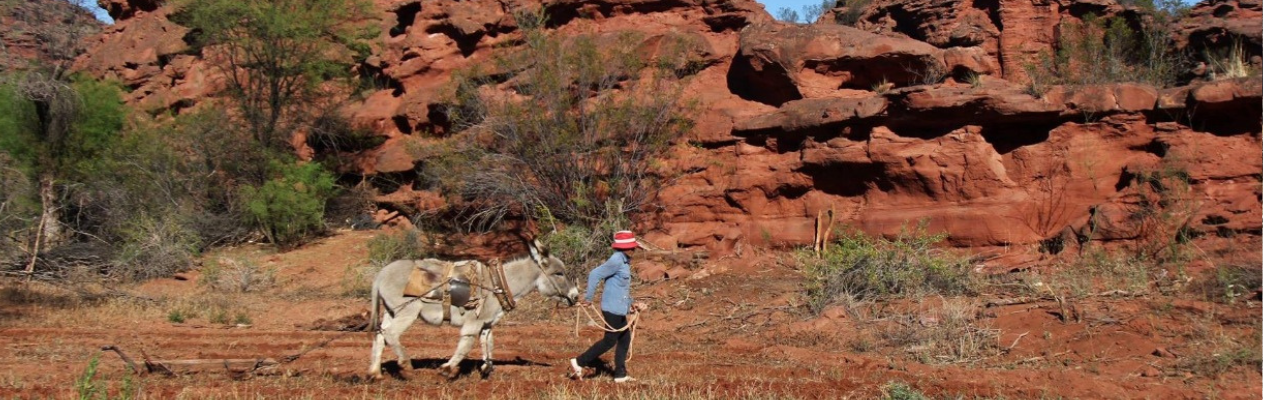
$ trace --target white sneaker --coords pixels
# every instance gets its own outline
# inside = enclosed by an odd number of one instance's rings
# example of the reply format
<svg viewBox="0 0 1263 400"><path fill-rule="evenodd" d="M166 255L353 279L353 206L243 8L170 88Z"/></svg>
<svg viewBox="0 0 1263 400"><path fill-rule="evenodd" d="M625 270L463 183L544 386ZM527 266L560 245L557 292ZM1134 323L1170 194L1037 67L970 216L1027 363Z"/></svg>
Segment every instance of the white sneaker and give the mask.
<svg viewBox="0 0 1263 400"><path fill-rule="evenodd" d="M573 359L569 359L569 363L572 370L571 377L577 380L583 380L583 370L579 364L578 365L577 359L571 358Z"/></svg>
<svg viewBox="0 0 1263 400"><path fill-rule="evenodd" d="M625 376L623 377L614 378L613 381L616 383L626 383L635 382L638 380L629 376Z"/></svg>

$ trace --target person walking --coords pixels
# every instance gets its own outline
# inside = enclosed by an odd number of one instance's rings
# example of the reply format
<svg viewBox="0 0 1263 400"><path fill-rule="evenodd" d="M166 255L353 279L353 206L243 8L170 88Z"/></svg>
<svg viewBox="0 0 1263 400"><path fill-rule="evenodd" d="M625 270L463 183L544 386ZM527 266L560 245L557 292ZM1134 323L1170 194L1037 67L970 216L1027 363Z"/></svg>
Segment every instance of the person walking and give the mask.
<svg viewBox="0 0 1263 400"><path fill-rule="evenodd" d="M583 380L583 367L590 366L611 348L615 348L614 365L614 382L621 383L636 381L627 374L626 361L632 337L631 329L626 329L629 315L645 309L645 303L633 302L630 292L632 255L640 246L632 231L619 231L614 234L612 247L615 251L608 260L591 271L589 275L585 295L579 306L590 307L598 284L604 283L601 299L601 314L608 327L602 339L596 342L586 351L577 357L569 360L573 379Z"/></svg>

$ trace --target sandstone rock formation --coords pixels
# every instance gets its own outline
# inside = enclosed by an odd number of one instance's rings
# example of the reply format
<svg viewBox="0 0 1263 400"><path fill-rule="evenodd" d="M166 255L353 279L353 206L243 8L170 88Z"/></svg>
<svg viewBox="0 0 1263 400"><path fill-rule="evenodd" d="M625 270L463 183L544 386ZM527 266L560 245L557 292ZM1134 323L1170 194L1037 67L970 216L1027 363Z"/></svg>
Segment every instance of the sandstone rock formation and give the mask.
<svg viewBox="0 0 1263 400"><path fill-rule="evenodd" d="M1138 216L1152 204L1154 175L1168 172L1188 184L1180 215L1187 231L1206 237L1261 234L1260 121L1263 85L1255 78L1195 82L1173 89L1126 83L1079 87L1055 87L1035 97L1023 84L1025 59L1052 48L1058 22L1090 13L1133 15L1113 0L876 1L855 28L827 24L791 25L775 22L758 4L748 0L548 0L550 28L567 35L603 35L632 30L645 33L636 45L649 58L664 37L688 37L702 66L688 82L683 95L695 102L694 129L667 156L661 172L671 178L652 213L639 216L647 240L662 248L705 248L722 255L761 245L784 246L811 243L815 218L821 210L834 210L839 222L875 234L892 235L923 222L958 246L1004 246L1033 253L1049 241L1091 235L1094 240L1135 240L1149 229ZM453 73L485 62L518 37L521 5L481 0L380 1L376 5L381 21L380 43L357 71L381 84L343 110L356 123L385 138L383 145L353 155L348 173L395 182L378 199L385 208L404 213L442 208L444 197L412 185L428 153L439 150L452 128L443 111ZM213 96L217 74L183 43L187 30L169 21L160 1L114 1L106 3L119 22L105 31L78 67L97 76L121 79L131 90L128 101L142 106L179 111ZM1258 0L1224 1L1199 6L1180 26L1186 41L1201 43L1216 35L1235 35L1256 41L1259 13ZM963 75L982 76L971 84L961 83Z"/></svg>

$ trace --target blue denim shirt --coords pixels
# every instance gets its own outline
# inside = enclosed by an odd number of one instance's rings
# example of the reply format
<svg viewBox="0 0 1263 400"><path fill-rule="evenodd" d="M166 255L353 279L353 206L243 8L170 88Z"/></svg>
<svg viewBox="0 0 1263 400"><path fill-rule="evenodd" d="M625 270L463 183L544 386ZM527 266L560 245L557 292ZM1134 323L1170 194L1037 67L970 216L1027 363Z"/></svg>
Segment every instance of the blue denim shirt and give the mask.
<svg viewBox="0 0 1263 400"><path fill-rule="evenodd" d="M631 271L628 257L621 250L616 252L605 262L589 273L585 296L585 300L591 303L597 286L601 281L605 282L601 303L601 310L617 315L627 315L632 301L630 294Z"/></svg>

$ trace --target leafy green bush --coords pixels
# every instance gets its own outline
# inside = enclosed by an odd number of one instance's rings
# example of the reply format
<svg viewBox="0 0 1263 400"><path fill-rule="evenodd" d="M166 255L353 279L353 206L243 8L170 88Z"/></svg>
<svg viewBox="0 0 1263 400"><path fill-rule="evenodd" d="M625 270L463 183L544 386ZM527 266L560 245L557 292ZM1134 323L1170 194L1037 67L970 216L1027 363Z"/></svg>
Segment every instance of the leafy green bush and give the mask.
<svg viewBox="0 0 1263 400"><path fill-rule="evenodd" d="M818 313L837 300L846 297L862 300L886 298L896 296L933 294L952 295L973 293L978 286L967 259L939 251L934 246L946 238L945 234L930 235L921 227L911 233L902 233L893 240L869 237L859 233L844 233L816 259L808 250L800 251L797 257L807 279L806 286L810 309Z"/></svg>
<svg viewBox="0 0 1263 400"><path fill-rule="evenodd" d="M335 193L334 177L319 164L315 163L277 162L273 161L272 168L278 176L266 182L261 186L244 185L241 194L249 220L273 243L284 246L288 246L296 244L323 228L323 215L326 201Z"/></svg>

